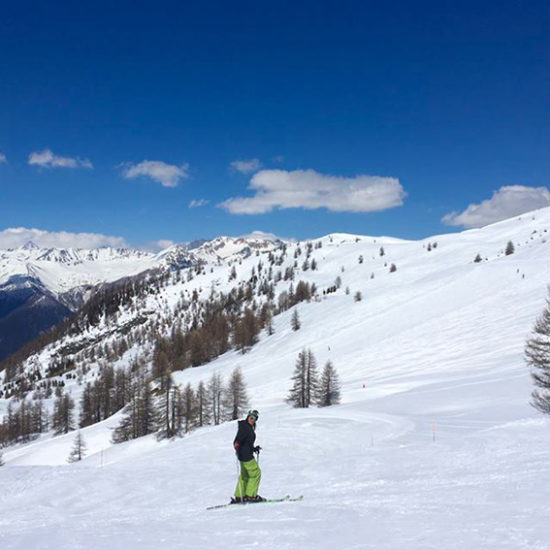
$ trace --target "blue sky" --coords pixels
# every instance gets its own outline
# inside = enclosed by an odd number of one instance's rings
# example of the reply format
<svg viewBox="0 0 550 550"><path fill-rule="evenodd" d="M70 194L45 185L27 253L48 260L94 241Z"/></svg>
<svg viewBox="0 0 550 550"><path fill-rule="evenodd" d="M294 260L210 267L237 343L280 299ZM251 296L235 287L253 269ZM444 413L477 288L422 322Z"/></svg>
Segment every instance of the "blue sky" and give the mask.
<svg viewBox="0 0 550 550"><path fill-rule="evenodd" d="M27 2L3 6L0 27L0 233L14 227L116 236L135 246L162 240L184 241L223 234L239 235L261 230L287 237L306 238L337 231L416 238L488 223L526 209L549 205L550 131L550 9L545 2L413 2L384 4L377 2L132 2L81 3Z"/></svg>

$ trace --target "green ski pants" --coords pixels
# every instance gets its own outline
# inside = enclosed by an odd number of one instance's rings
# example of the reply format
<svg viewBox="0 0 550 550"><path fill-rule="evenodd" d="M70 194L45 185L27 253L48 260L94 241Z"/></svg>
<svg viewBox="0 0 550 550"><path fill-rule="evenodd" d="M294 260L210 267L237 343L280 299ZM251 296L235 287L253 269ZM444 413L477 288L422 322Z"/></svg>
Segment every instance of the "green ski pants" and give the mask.
<svg viewBox="0 0 550 550"><path fill-rule="evenodd" d="M254 497L258 494L258 490L261 478L261 471L259 466L255 459L253 459L247 462L240 462L240 474L235 492L235 497L241 497L245 496L250 497Z"/></svg>

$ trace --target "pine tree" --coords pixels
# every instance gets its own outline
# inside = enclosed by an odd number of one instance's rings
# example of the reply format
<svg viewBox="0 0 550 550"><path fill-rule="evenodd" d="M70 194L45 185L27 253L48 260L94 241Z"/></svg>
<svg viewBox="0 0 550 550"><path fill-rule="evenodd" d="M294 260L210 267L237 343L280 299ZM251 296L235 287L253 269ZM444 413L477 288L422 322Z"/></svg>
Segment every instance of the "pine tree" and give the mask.
<svg viewBox="0 0 550 550"><path fill-rule="evenodd" d="M478 253L475 258L474 261L474 263L478 263L482 262L482 258L480 254Z"/></svg>
<svg viewBox="0 0 550 550"><path fill-rule="evenodd" d="M183 420L184 418L185 433L188 433L197 423L197 397L190 383L188 383L181 394L182 412Z"/></svg>
<svg viewBox="0 0 550 550"><path fill-rule="evenodd" d="M294 309L291 319L291 326L293 331L298 331L301 327L300 319L299 317L298 310Z"/></svg>
<svg viewBox="0 0 550 550"><path fill-rule="evenodd" d="M68 462L71 463L79 461L83 459L86 449L86 445L79 429L76 436L74 441L72 450L68 458Z"/></svg>
<svg viewBox="0 0 550 550"><path fill-rule="evenodd" d="M531 338L527 340L525 350L525 355L527 363L531 369L531 375L536 388L532 391L532 400L531 404L540 411L546 414L550 414L550 299L548 299L547 304L541 315L536 321Z"/></svg>
<svg viewBox="0 0 550 550"><path fill-rule="evenodd" d="M20 440L24 441L28 441L32 433L32 422L31 409L28 404L25 398L23 398L16 413L17 417L17 435Z"/></svg>
<svg viewBox="0 0 550 550"><path fill-rule="evenodd" d="M65 434L74 429L73 416L74 402L69 395L61 391L58 395L54 403L54 409L52 421L52 425L55 435Z"/></svg>
<svg viewBox="0 0 550 550"><path fill-rule="evenodd" d="M0 450L0 467L4 466L5 462L4 464L2 452Z"/></svg>
<svg viewBox="0 0 550 550"><path fill-rule="evenodd" d="M206 362L207 358L206 342L202 330L192 330L189 334L189 351L190 361L191 365L195 367L200 365Z"/></svg>
<svg viewBox="0 0 550 550"><path fill-rule="evenodd" d="M237 319L234 330L233 339L235 347L240 350L244 354L246 350L254 345L258 340L258 335L260 328L258 321L254 313L250 308L246 308L242 317Z"/></svg>
<svg viewBox="0 0 550 550"><path fill-rule="evenodd" d="M390 267L390 273L392 273L396 271L397 269L396 265L392 263Z"/></svg>
<svg viewBox="0 0 550 550"><path fill-rule="evenodd" d="M153 358L152 375L154 380L158 379L160 383L161 389L164 392L166 388L166 384L169 384L172 371L168 356L168 349L169 345L165 340L161 339L156 342Z"/></svg>
<svg viewBox="0 0 550 550"><path fill-rule="evenodd" d="M115 412L112 405L112 401L114 382L114 370L112 366L108 365L102 371L98 386L99 400L100 401L101 419L107 418Z"/></svg>
<svg viewBox="0 0 550 550"><path fill-rule="evenodd" d="M209 424L211 407L209 403L208 397L208 393L204 383L200 381L197 388L196 395L196 418L197 426L201 427L205 425Z"/></svg>
<svg viewBox="0 0 550 550"><path fill-rule="evenodd" d="M246 390L246 386L242 372L240 368L235 368L232 373L228 383L224 391L223 403L225 411L225 417L230 420L237 420L240 416L248 407L248 398Z"/></svg>
<svg viewBox="0 0 550 550"><path fill-rule="evenodd" d="M94 418L93 412L92 397L92 384L89 382L87 382L82 393L80 403L80 415L79 426L84 427L88 426L96 422Z"/></svg>
<svg viewBox="0 0 550 550"><path fill-rule="evenodd" d="M154 432L158 427L157 413L152 395L150 380L146 378L142 375L138 375L131 383L131 397L130 401L123 410L123 416L121 421L113 432L112 441L117 443L140 437Z"/></svg>
<svg viewBox="0 0 550 550"><path fill-rule="evenodd" d="M293 297L293 305L302 301L310 301L312 296L312 289L309 283L300 280L297 285Z"/></svg>
<svg viewBox="0 0 550 550"><path fill-rule="evenodd" d="M32 427L31 431L34 433L42 433L46 431L48 427L48 415L46 410L44 404L42 397L39 397L31 406L31 419Z"/></svg>
<svg viewBox="0 0 550 550"><path fill-rule="evenodd" d="M137 405L138 419L138 427L140 435L146 435L152 433L158 429L158 419L154 405L154 403L151 386L151 381L148 379L144 379L140 384L140 391L138 395Z"/></svg>
<svg viewBox="0 0 550 550"><path fill-rule="evenodd" d="M316 404L321 407L334 405L340 403L340 385L338 375L331 361L327 361L322 372L316 395Z"/></svg>
<svg viewBox="0 0 550 550"><path fill-rule="evenodd" d="M311 350L304 349L298 356L294 373L292 377L293 385L287 398L287 402L291 403L296 408L307 408L313 403L317 390L317 384L318 384L315 358Z"/></svg>
<svg viewBox="0 0 550 550"><path fill-rule="evenodd" d="M17 416L12 404L11 399L8 403L7 415L4 419L4 423L6 426L7 440L11 442L16 441L19 435L18 420Z"/></svg>
<svg viewBox="0 0 550 550"><path fill-rule="evenodd" d="M179 386L175 385L171 389L172 395L170 401L170 412L171 418L170 423L173 431L173 435L181 435L185 419L183 396Z"/></svg>
<svg viewBox="0 0 550 550"><path fill-rule="evenodd" d="M125 405L128 401L129 397L130 385L130 374L123 368L118 368L115 375L114 388L114 412L121 410ZM134 368L138 368L137 366Z"/></svg>
<svg viewBox="0 0 550 550"><path fill-rule="evenodd" d="M159 438L172 438L176 433L177 429L175 425L178 393L178 389L174 386L172 376L168 374L161 377L163 381L160 388L153 391L157 397L155 405L156 409L156 416L160 429Z"/></svg>
<svg viewBox="0 0 550 550"><path fill-rule="evenodd" d="M515 252L515 248L512 241L508 241L505 251L505 255L510 255L514 253Z"/></svg>
<svg viewBox="0 0 550 550"><path fill-rule="evenodd" d="M217 426L222 420L222 407L223 385L223 381L222 377L219 373L215 372L210 379L207 390L212 422Z"/></svg>
<svg viewBox="0 0 550 550"><path fill-rule="evenodd" d="M359 291L357 291L354 296L354 300L355 302L359 302L362 301L362 293Z"/></svg>

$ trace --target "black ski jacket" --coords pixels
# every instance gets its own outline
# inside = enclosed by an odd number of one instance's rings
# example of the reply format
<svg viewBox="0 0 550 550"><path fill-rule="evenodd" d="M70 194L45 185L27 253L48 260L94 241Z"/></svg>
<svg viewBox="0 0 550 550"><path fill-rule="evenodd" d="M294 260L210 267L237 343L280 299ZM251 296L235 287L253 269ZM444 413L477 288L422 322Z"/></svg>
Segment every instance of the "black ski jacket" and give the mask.
<svg viewBox="0 0 550 550"><path fill-rule="evenodd" d="M250 425L246 419L238 422L238 431L234 441L234 447L236 450L239 461L243 462L247 462L253 459L254 445L256 436L255 432L255 428Z"/></svg>

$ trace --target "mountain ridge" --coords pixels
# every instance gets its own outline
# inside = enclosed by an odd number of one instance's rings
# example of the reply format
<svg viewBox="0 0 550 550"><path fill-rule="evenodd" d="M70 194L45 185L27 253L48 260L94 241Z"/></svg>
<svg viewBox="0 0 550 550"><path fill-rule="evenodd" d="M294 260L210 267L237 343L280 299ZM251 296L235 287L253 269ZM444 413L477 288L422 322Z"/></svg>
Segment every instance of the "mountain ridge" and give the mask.
<svg viewBox="0 0 550 550"><path fill-rule="evenodd" d="M211 241L196 241L188 245L174 245L158 253L153 253L135 249L104 247L94 249L62 248L42 248L30 241L15 249L0 250L0 301L13 303L13 309L0 314L0 321L10 313L10 318L0 323L0 361L76 311L83 305L99 285L145 274L149 272L187 268L207 261L224 262L232 256L243 257L250 255L252 251L272 248L275 244L273 239L219 237ZM9 299L9 293L20 294L23 288L32 289L33 298L23 302ZM25 323L33 317L33 306L40 304L41 323ZM10 326L19 328L11 331ZM20 329L27 324L27 330Z"/></svg>
<svg viewBox="0 0 550 550"><path fill-rule="evenodd" d="M393 263L397 262L397 281L403 270L419 271L418 259L408 251L415 249L424 254L422 271L437 270L441 264L447 262L451 265L477 265L474 261L476 254L482 254L482 263L490 263L504 257L507 239L513 236L518 250L524 256L535 245L545 245L550 221L550 207L479 229L440 235L416 241L410 241L388 237L373 237L340 233L329 234L316 240L294 242L251 240L219 237L201 245L190 252L178 245L169 248L155 256L169 268L164 276L160 270L158 274L167 290L158 289L170 309L179 300L191 305L195 292L198 300L206 300L208 295L221 291L228 292L233 284L244 287L258 280L259 266L269 256L270 275L276 279L276 271L280 272L280 280L274 284L275 292L280 294L281 285L288 290L287 275L292 268L297 275L315 284L319 292L330 290L335 280L348 278L340 261L362 264L365 271L370 264L374 269L364 281L376 289L379 274L388 271ZM161 306L158 299L145 308L150 323L165 322L155 309ZM324 264L322 269L312 270L311 259ZM230 282L234 268L239 267L235 283ZM349 250L344 259L338 251L341 246ZM281 259L287 249L295 258ZM155 281L155 270L146 272ZM261 305L264 299L257 293L256 298ZM449 272L451 278L455 270L454 266ZM123 317L131 317L126 310ZM152 301L145 296L144 303ZM329 272L329 280L323 273ZM241 263L247 266L244 272ZM528 251L520 250L523 245Z"/></svg>

